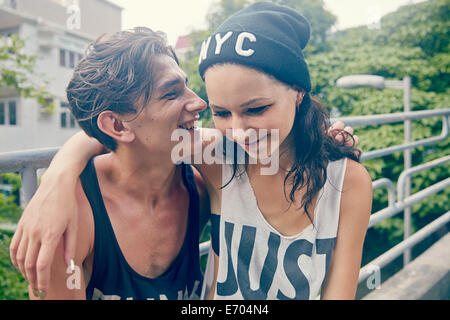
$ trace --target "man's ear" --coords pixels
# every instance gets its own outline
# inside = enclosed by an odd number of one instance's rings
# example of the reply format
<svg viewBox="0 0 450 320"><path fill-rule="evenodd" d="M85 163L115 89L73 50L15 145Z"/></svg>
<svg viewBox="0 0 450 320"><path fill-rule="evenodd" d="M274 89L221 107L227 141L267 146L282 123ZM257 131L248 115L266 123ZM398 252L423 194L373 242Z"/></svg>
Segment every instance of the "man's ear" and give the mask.
<svg viewBox="0 0 450 320"><path fill-rule="evenodd" d="M119 142L128 143L132 143L135 139L135 135L133 131L124 123L120 116L115 113L111 111L104 111L99 115L97 120L97 124L100 130L114 139Z"/></svg>

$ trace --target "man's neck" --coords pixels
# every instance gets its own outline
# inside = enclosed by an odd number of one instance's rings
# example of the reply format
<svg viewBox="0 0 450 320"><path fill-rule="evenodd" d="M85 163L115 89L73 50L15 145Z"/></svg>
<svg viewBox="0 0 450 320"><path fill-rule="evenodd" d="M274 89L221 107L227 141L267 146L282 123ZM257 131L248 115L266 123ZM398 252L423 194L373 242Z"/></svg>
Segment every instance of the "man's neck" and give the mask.
<svg viewBox="0 0 450 320"><path fill-rule="evenodd" d="M99 159L100 162L109 184L121 191L121 193L133 198L137 201L144 203L151 207L155 207L161 199L165 199L178 189L182 180L180 167L178 167L171 161L170 157L166 157L156 154L139 154L128 149L122 149L110 154L105 155L103 159Z"/></svg>

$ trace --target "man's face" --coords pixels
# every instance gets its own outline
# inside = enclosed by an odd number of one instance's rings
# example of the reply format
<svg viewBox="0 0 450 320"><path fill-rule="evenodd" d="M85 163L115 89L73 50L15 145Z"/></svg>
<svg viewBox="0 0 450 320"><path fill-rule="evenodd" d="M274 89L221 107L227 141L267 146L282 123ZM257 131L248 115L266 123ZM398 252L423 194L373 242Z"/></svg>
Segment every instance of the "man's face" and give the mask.
<svg viewBox="0 0 450 320"><path fill-rule="evenodd" d="M141 144L153 152L159 152L170 155L172 149L177 142L171 142L171 135L176 130L182 128L191 134L194 132L193 123L198 117L200 112L206 108L206 103L187 87L187 79L186 75L180 68L172 58L166 55L158 55L154 60L154 68L152 76L154 80L153 90L150 100L136 120L130 122L130 126L135 133L137 143Z"/></svg>

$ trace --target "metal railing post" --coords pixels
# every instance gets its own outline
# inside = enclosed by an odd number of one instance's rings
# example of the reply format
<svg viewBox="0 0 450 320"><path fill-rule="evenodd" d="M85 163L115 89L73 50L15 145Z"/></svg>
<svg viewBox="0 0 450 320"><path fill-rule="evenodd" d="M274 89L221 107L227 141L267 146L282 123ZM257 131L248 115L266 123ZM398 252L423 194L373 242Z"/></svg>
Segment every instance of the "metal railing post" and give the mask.
<svg viewBox="0 0 450 320"><path fill-rule="evenodd" d="M404 112L411 112L411 78L407 75L403 80L403 86ZM411 207L409 207L404 209L404 241L410 236L411 232ZM404 120L404 144L411 142L411 120ZM412 164L411 153L411 149L405 149L404 152L404 170L408 170ZM405 198L409 196L411 191L411 181L409 176L405 182L404 196ZM404 253L403 258L403 265L406 266L411 259L411 249L407 249Z"/></svg>
<svg viewBox="0 0 450 320"><path fill-rule="evenodd" d="M21 180L23 193L24 197L23 206L25 206L31 199L37 189L37 172L35 168L34 167L28 166L21 173Z"/></svg>

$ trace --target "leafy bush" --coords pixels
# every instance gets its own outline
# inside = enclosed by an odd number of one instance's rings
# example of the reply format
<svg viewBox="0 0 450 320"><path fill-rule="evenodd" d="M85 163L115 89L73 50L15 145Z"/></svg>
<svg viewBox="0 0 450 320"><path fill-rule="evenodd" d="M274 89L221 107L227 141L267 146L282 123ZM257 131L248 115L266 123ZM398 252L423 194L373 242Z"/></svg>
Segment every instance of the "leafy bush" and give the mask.
<svg viewBox="0 0 450 320"><path fill-rule="evenodd" d="M21 274L12 264L10 260L9 253L9 246L12 236L12 234L8 232L0 232L0 300L11 300L28 299L28 284Z"/></svg>

